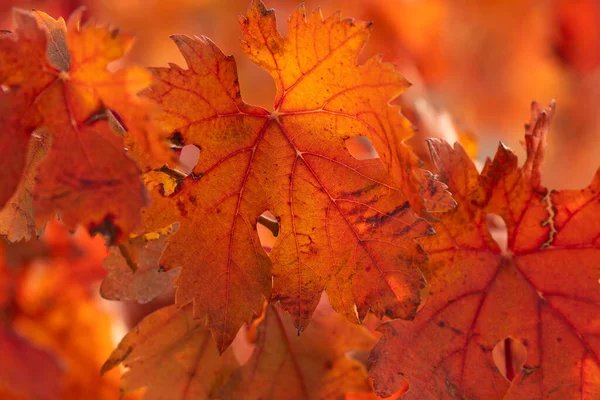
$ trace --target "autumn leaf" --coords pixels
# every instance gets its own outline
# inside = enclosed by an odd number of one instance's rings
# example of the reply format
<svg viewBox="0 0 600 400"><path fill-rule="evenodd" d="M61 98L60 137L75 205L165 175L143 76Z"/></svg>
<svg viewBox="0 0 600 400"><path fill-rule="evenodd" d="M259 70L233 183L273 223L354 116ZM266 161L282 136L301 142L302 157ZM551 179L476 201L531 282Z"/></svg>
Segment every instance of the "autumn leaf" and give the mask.
<svg viewBox="0 0 600 400"><path fill-rule="evenodd" d="M231 378L224 386L217 398L228 399L242 398L250 400L266 399L273 400L344 399L346 392L361 392L368 393L371 389L365 367L360 361L352 358L353 354L365 353L373 346L375 339L367 329L350 323L338 314L330 314L316 313L311 324L303 334L298 336L290 317L281 313L273 305L268 305L257 329L255 349L249 361L233 374Z"/></svg>
<svg viewBox="0 0 600 400"><path fill-rule="evenodd" d="M430 140L431 151L443 181L447 183L459 205L457 209L441 222L433 224L437 233L435 237L423 239L423 246L431 257L424 271L430 285L430 294L424 307L412 324L394 320L381 326L383 337L371 353L373 366L370 372L379 395L389 395L408 379L409 389L405 399L461 398L478 399L568 399L593 398L600 389L600 373L598 353L598 327L600 236L597 220L600 191L600 171L588 187L582 190L550 191L541 185L540 168L545 148L548 128L554 109L542 110L534 103L525 139L527 159L519 169L516 154L501 144L494 158L486 164L480 175L460 145L451 146L440 140ZM495 241L487 225L489 213L499 215L506 224L507 238L506 249Z"/></svg>
<svg viewBox="0 0 600 400"><path fill-rule="evenodd" d="M412 127L396 108L388 104L411 85L395 69L393 64L382 62L382 56L373 57L362 65L357 65L356 61L369 36L372 24L348 19L341 21L340 11L324 21L319 10L314 11L306 21L303 6L298 7L289 20L288 37L284 39L277 30L273 10L269 10L259 1L253 1L246 18L241 19L243 37L242 46L247 56L257 64L271 74L276 84L277 90L274 106L276 114L285 113L288 118L295 115L295 119L300 119L303 112L310 117L325 113L324 119L341 131L352 129L357 132L351 136L364 136L370 140L388 171L402 187L411 204L420 213L436 215L452 209L456 205L444 185L427 172L418 168L419 160L403 142L412 135Z"/></svg>
<svg viewBox="0 0 600 400"><path fill-rule="evenodd" d="M253 354L245 364L240 367L230 347L220 356L213 344L209 332L197 319L193 319L190 306L179 310L174 306L164 308L148 316L124 338L102 369L106 372L121 363L129 370L123 375L122 388L125 394L146 387L144 400L164 398L175 399L231 399L235 398L254 399L343 399L346 393L373 395L365 366L360 360L374 344L375 338L365 327L354 325L338 314L317 310L313 322L303 335L298 336L290 317L283 314L271 305L266 305L264 314L254 322L250 331L255 345Z"/></svg>
<svg viewBox="0 0 600 400"><path fill-rule="evenodd" d="M67 28L63 19L55 20L40 11L30 12L14 9L15 34L5 33L0 37L0 83L3 89L0 100L0 121L5 128L0 147L2 151L2 180L6 182L0 195L0 204L4 204L14 192L21 178L30 136L34 130L43 127L47 128L52 138L52 148L39 165L35 176L34 207L37 217L45 221L56 211L60 212L64 222L73 228L80 223L92 229L100 230L108 224L116 226L115 237L130 231L139 223L139 209L144 203L144 190L139 181L140 169L124 152L123 140L111 129L107 120L106 108L117 113L128 129L129 142L134 142L160 160L166 160L166 148L162 143L157 129L151 127L149 120L153 106L148 100L138 97L137 93L151 83L151 76L141 68L131 67L112 73L105 69L109 63L122 57L131 45L132 37L121 34L117 30L91 23L80 26L81 10L74 13L69 20Z"/></svg>
<svg viewBox="0 0 600 400"><path fill-rule="evenodd" d="M135 301L139 303L146 303L156 298L167 288L171 285L179 273L178 269L166 272L159 266L159 260L165 245L165 240L171 232L171 228L165 232L159 232L152 235L142 235L130 238L128 242L112 248L111 253L103 262L103 266L108 272L100 288L100 293L104 298L112 300Z"/></svg>
<svg viewBox="0 0 600 400"><path fill-rule="evenodd" d="M174 305L159 310L149 315L123 339L101 369L105 373L121 363L130 369L123 375L122 392L126 394L131 393L143 387L147 387L143 400L166 399L209 399L238 365L231 349L220 355L214 347L210 334L199 321L193 319L191 308L177 309Z"/></svg>
<svg viewBox="0 0 600 400"><path fill-rule="evenodd" d="M143 213L144 227L147 232L180 221L179 231L169 238L161 262L168 269L182 267L175 300L180 307L194 301L194 316L205 318L221 352L230 344L241 325L260 313L264 298L279 302L291 315L299 332L305 329L324 288L334 308L355 323L363 320L369 310L379 317L412 318L420 301L420 291L426 284L418 268L425 256L413 239L432 233L428 224L413 212L401 187L394 182L380 159L356 160L345 149L345 140L364 136L374 143L395 120L386 120L385 114L400 116L398 110L387 104L406 87L406 81L378 57L357 67L356 60L369 35L371 24L342 18L338 12L324 21L318 9L306 18L303 5L291 15L286 39L276 31L274 13L255 1L241 22L246 55L276 78L278 91L273 112L248 105L241 100L234 59L226 56L206 37L172 36L187 62L188 70L175 65L153 69L159 83L147 94L165 110L158 118L161 127L182 145L195 145L201 150L198 162L187 178L163 168L148 180L154 204ZM268 209L279 222L278 240L269 256L262 250L256 231L257 219Z"/></svg>

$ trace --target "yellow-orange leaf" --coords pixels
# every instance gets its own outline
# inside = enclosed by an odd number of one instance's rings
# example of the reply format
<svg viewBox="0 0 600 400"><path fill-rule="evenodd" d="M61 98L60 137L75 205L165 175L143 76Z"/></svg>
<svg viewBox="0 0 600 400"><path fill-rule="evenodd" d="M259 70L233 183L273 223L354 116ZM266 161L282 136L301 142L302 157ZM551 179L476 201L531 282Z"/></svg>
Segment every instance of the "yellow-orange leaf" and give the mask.
<svg viewBox="0 0 600 400"><path fill-rule="evenodd" d="M535 103L526 138L527 160L519 169L515 153L502 145L480 175L460 145L451 146L439 139L430 142L433 157L442 177L459 203L458 208L441 222L433 224L438 235L422 240L431 260L424 269L431 291L424 307L412 323L393 321L381 326L383 337L371 354L374 363L371 372L378 394L390 395L408 379L409 389L403 399L570 399L595 398L600 391L600 292L598 282L600 275L600 226L597 221L600 210L600 170L589 186L582 190L550 191L541 185L540 171L549 123L553 110L541 111ZM499 215L506 224L507 242L487 227L487 212Z"/></svg>
<svg viewBox="0 0 600 400"><path fill-rule="evenodd" d="M274 104L277 114L284 113L288 119L301 120L304 113L310 118L317 118L351 137L362 136L369 138L388 171L404 191L412 206L420 213L430 216L434 216L452 209L456 205L445 186L429 173L418 168L419 160L403 142L412 135L412 128L396 107L388 104L410 85L406 79L396 71L393 64L383 63L381 56L372 58L362 65L357 65L356 61L369 36L372 23L348 19L342 20L340 11L323 21L320 10L313 11L306 21L303 6L298 7L288 21L288 37L282 37L277 29L273 10L269 10L259 1L253 1L246 18L240 18L243 36L242 46L248 57L271 74L278 88Z"/></svg>
<svg viewBox="0 0 600 400"><path fill-rule="evenodd" d="M145 230L153 230L178 221L182 226L168 241L161 262L168 268L183 267L177 286L176 303L181 306L193 301L195 317L205 317L221 351L227 347L243 323L259 314L265 297L280 302L283 309L290 312L299 331L305 328L324 288L334 308L354 322L360 322L370 310L379 317L412 318L420 301L420 291L426 284L417 266L426 258L413 239L432 233L428 224L414 213L402 188L390 177L381 159L355 160L345 148L345 140L361 136L368 138L382 155L380 143L400 117L398 110L387 104L406 87L406 82L393 68L376 57L357 67L356 60L368 37L371 24L342 18L339 13L323 20L319 10L306 17L302 5L290 17L288 36L284 39L276 29L274 14L256 0L242 20L243 46L250 58L274 76L278 90L273 113L244 103L240 97L235 62L206 37L173 36L186 61L188 70L175 65L153 70L159 82L148 94L165 110L159 117L160 125L182 144L193 144L200 149L199 161L189 176L181 177L162 169L162 178L154 176L151 180L153 205L144 212ZM278 240L268 258L261 247L256 231L257 219L267 209L279 220Z"/></svg>

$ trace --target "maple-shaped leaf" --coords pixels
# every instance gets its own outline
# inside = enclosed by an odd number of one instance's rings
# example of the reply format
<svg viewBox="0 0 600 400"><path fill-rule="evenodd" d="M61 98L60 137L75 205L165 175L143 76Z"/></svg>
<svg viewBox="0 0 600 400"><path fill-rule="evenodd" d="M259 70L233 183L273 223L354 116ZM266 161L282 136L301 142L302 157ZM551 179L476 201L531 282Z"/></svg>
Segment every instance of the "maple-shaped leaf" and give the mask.
<svg viewBox="0 0 600 400"><path fill-rule="evenodd" d="M35 185L35 175L37 167L43 158L47 153L51 145L51 138L46 129L41 129L31 135L25 168L21 180L17 189L4 207L0 211L0 234L5 236L9 242L14 242L24 240L28 240L37 234L33 206L33 189Z"/></svg>
<svg viewBox="0 0 600 400"><path fill-rule="evenodd" d="M131 332L126 335L102 368L103 374L121 363L129 369L122 377L122 393L131 393L143 387L147 387L143 400L168 399L178 400L191 399L210 399L222 384L226 381L238 364L231 348L220 355L214 346L209 331L205 329L200 321L193 319L191 308L177 309L174 305L159 310L144 318Z"/></svg>
<svg viewBox="0 0 600 400"><path fill-rule="evenodd" d="M370 140L388 171L402 187L411 204L420 213L437 215L454 208L455 203L444 185L429 173L416 167L420 161L403 142L413 134L410 122L400 114L399 109L388 105L411 84L396 71L392 63L382 63L382 56L373 57L362 65L357 65L356 61L369 36L372 23L348 19L342 20L340 11L324 21L319 9L315 11L306 19L303 6L298 7L288 21L288 38L282 37L278 32L273 10L267 10L262 2L254 0L248 12L248 18L240 18L243 35L242 47L250 59L271 74L276 84L277 91L274 103L276 115L283 113L290 119L301 120L303 112L352 137L363 136Z"/></svg>
<svg viewBox="0 0 600 400"><path fill-rule="evenodd" d="M375 342L374 336L364 327L352 324L336 313L316 313L311 324L302 335L298 336L290 317L281 313L272 305L268 305L257 328L254 352L248 362L235 372L219 393L218 398L229 399L243 398L249 400L267 399L274 400L344 399L346 392L367 392L371 390L365 366L351 356L367 352Z"/></svg>
<svg viewBox="0 0 600 400"><path fill-rule="evenodd" d="M46 127L52 138L52 148L38 167L34 192L34 209L42 222L57 210L66 224L73 228L80 223L92 228L112 223L119 230L116 235L131 231L139 222L139 209L144 203L144 190L139 181L139 167L125 154L123 140L109 126L107 109L117 113L128 129L129 142L134 142L160 160L166 160L166 150L156 129L151 127L149 120L153 106L148 100L138 97L137 93L151 83L151 75L141 68L131 67L112 73L107 70L108 64L122 57L131 45L133 38L108 27L90 23L80 26L81 10L74 13L68 21L68 30L63 19L55 20L42 12L14 9L15 32L0 35L0 84L3 90L0 96L0 121L4 128L1 143L3 189L0 193L0 204L4 204L15 190L23 171L30 134L37 128Z"/></svg>
<svg viewBox="0 0 600 400"><path fill-rule="evenodd" d="M428 224L413 212L405 195L388 174L380 159L356 160L345 148L345 140L363 136L373 141L393 123L380 114L380 108L389 108L389 114L400 115L388 102L406 87L406 81L377 57L357 67L356 60L369 35L371 24L342 18L338 13L324 20L318 10L306 17L303 6L297 7L290 19L287 39L276 31L274 14L258 1L251 3L247 17L240 18L246 54L275 77L278 88L274 112L245 104L241 98L234 59L226 56L206 37L173 36L187 63L187 70L175 65L153 70L159 82L148 95L161 104L163 112L158 118L162 127L183 145L196 145L200 150L199 160L189 176L183 177L163 169L162 178L154 176L151 180L153 205L144 212L145 230L154 230L180 221L180 229L169 239L161 263L168 268L182 267L175 298L180 307L193 301L195 317L205 317L221 352L228 346L243 323L260 314L264 298L280 301L282 308L290 313L299 332L305 328L324 288L334 308L354 322L360 322L370 309L378 317L413 318L425 283L418 267L425 256L413 239L432 233ZM268 257L261 247L256 231L257 219L268 209L279 222L277 242Z"/></svg>
<svg viewBox="0 0 600 400"><path fill-rule="evenodd" d="M424 272L430 285L430 296L412 324L394 320L381 326L382 338L371 354L373 365L370 371L378 394L389 395L407 380L409 385L405 399L570 399L595 398L600 391L600 318L599 262L600 258L600 170L589 186L582 190L550 191L540 184L540 170L549 122L555 107L542 111L534 102L531 121L525 137L527 160L519 169L516 154L501 144L494 159L488 160L481 175L459 144L452 146L441 140L432 140L429 145L443 181L447 183L459 205L457 209L441 222L433 224L437 235L422 242L430 257ZM487 212L499 215L506 224L507 236L506 251L496 242L487 226ZM521 364L517 362L515 347L526 351ZM493 355L495 347L501 351L496 363Z"/></svg>
<svg viewBox="0 0 600 400"><path fill-rule="evenodd" d="M159 265L159 260L165 245L164 241L171 232L171 228L166 231L133 237L126 243L112 248L111 253L103 262L103 266L108 272L100 288L100 293L105 299L114 300L135 301L139 303L146 303L153 300L172 284L179 273L179 270L164 271Z"/></svg>

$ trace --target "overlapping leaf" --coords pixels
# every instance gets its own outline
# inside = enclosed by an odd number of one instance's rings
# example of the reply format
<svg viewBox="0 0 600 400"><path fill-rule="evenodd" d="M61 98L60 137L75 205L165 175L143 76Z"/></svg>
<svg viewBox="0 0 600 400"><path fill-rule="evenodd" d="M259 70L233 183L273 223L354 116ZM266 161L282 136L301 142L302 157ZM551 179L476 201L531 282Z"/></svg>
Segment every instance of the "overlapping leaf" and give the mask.
<svg viewBox="0 0 600 400"><path fill-rule="evenodd" d="M123 232L131 231L139 222L139 208L144 204L143 187L139 182L140 169L123 151L123 141L109 126L106 109L116 112L128 130L128 143L134 155L142 154L142 149L161 162L167 160L166 149L158 132L148 120L153 106L147 100L137 97L137 93L152 81L147 71L133 67L123 69L113 74L106 69L107 65L123 56L132 43L132 37L120 34L117 30L89 23L80 27L81 11L74 13L68 21L68 30L63 19L55 20L42 12L28 12L16 9L14 13L15 33L2 33L0 40L0 120L4 130L0 144L3 186L0 195L0 204L4 204L13 194L21 178L30 136L38 128L46 127L52 138L52 148L38 167L34 195L34 207L41 220L45 220L56 211L60 211L63 219L72 228L79 223L95 228L110 222ZM146 167L144 159L140 159L141 166Z"/></svg>
<svg viewBox="0 0 600 400"><path fill-rule="evenodd" d="M283 314L271 305L267 305L261 318L254 321L251 333L255 347L251 358L240 367L230 347L220 356L213 344L209 332L200 321L192 317L191 306L180 309L173 306L159 310L147 317L125 337L103 367L103 371L108 371L121 363L130 369L123 375L122 390L126 394L145 387L144 400L157 399L279 399L301 400L324 399L343 399L346 394L367 395L373 396L365 365L356 358L365 358L367 352L374 344L375 338L365 327L352 324L334 312L317 311L314 320L303 335L298 336L290 317Z"/></svg>
<svg viewBox="0 0 600 400"><path fill-rule="evenodd" d="M549 191L541 185L540 171L552 109L543 112L534 104L526 138L527 160L519 169L515 153L502 145L480 175L460 145L451 146L442 141L430 141L433 158L443 178L459 203L458 209L441 222L433 224L438 235L422 241L431 258L424 272L432 290L424 307L411 324L395 320L380 327L384 336L372 352L373 366L371 372L377 392L388 396L407 379L409 388L406 399L569 399L596 398L600 390L599 326L600 294L598 283L600 276L600 226L597 221L600 210L600 171L589 186L582 190ZM510 349L504 346L507 380L501 373L492 356L493 348L507 338L522 344L527 354L523 365L515 370ZM506 224L509 242L505 251L496 243L486 225L486 213L498 214Z"/></svg>
<svg viewBox="0 0 600 400"><path fill-rule="evenodd" d="M140 388L147 387L143 400L166 399L180 400L191 399L198 400L212 398L238 365L231 349L220 355L214 347L210 334L200 321L193 319L191 309L178 310L174 305L157 311L147 317L131 332L124 338L102 368L103 374L121 363L130 369L123 375L122 392L126 394L133 392Z"/></svg>
<svg viewBox="0 0 600 400"><path fill-rule="evenodd" d="M429 225L412 211L402 189L413 185L395 181L386 174L392 155L382 143L392 140L403 150L402 137L391 137L402 130L399 111L387 104L407 86L406 80L376 57L357 67L356 60L369 35L371 24L342 18L339 13L323 20L319 10L306 17L302 5L290 17L288 35L285 39L277 31L273 12L256 0L241 21L245 54L275 77L278 90L273 113L242 102L233 58L225 56L209 39L173 36L187 63L188 70L174 65L153 70L159 82L149 94L165 110L159 117L160 124L180 144L193 144L200 149L199 161L190 175L185 178L164 169L152 178L153 205L144 212L145 230L153 230L180 221L180 230L170 238L161 262L168 268L182 267L176 298L180 307L193 301L195 317L205 317L221 351L227 347L242 324L260 313L264 298L280 301L283 309L291 313L299 332L305 328L324 288L334 308L354 322L361 321L370 310L378 316L412 318L420 301L420 290L426 285L418 267L425 256L412 239L431 233ZM256 233L257 218L269 209L280 223L278 240L268 258L262 249ZM355 160L345 149L345 140L360 136L368 137L384 160Z"/></svg>

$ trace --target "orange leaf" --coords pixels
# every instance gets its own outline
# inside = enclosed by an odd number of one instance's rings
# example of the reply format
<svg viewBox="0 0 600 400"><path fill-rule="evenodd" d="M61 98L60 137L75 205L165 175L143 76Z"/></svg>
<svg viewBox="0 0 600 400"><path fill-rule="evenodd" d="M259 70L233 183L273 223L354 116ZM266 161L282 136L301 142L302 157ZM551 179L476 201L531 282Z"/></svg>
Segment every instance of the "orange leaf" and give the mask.
<svg viewBox="0 0 600 400"><path fill-rule="evenodd" d="M362 65L357 65L356 61L367 41L373 23L348 19L342 20L340 11L324 21L320 10L315 10L306 20L304 6L299 6L289 19L287 39L282 37L277 29L273 10L267 10L262 2L254 0L248 12L248 18L240 18L243 36L242 47L249 58L272 75L277 87L274 115L285 115L287 120L294 120L289 128L295 131L297 121L313 118L321 120L315 123L322 129L333 126L340 136L347 135L351 137L364 136L372 142L379 156L393 178L400 184L411 204L418 212L432 217L455 207L455 203L443 184L426 171L418 169L419 160L403 142L413 134L411 124L400 114L399 109L389 104L411 84L396 71L393 64L382 62L382 56L373 57Z"/></svg>
<svg viewBox="0 0 600 400"><path fill-rule="evenodd" d="M226 56L208 38L173 37L187 63L188 70L174 65L153 70L160 82L147 94L162 105L161 126L183 145L196 145L200 150L199 161L189 176L183 177L164 169L150 179L154 204L144 212L145 229L150 231L180 221L181 227L169 240L161 261L167 268L182 267L175 300L180 307L193 301L195 317L205 317L221 352L230 344L241 325L260 313L265 297L280 302L283 309L291 313L297 330L304 330L325 288L334 308L354 322L362 321L370 309L377 317L413 318L425 283L418 267L425 257L413 239L432 233L428 224L413 212L405 195L389 175L380 159L356 160L345 149L345 140L363 136L377 145L401 115L387 103L406 87L406 81L377 57L358 67L355 62L369 35L370 24L341 18L339 13L323 20L319 10L305 18L303 5L291 15L287 39L276 31L274 14L256 0L240 23L244 36L243 46L250 58L273 75L279 87L273 112L245 104L241 98L234 59ZM270 258L263 251L256 232L257 219L268 209L281 225Z"/></svg>
<svg viewBox="0 0 600 400"><path fill-rule="evenodd" d="M548 111L541 111L534 103L526 137L527 160L519 169L515 153L501 145L492 161L488 161L480 175L460 145L451 146L439 139L430 142L433 158L441 174L460 206L441 222L433 224L438 235L422 241L431 259L424 271L430 284L431 292L424 307L412 324L394 320L381 326L382 338L371 354L374 364L371 371L377 393L389 396L407 380L410 387L405 399L461 398L478 399L572 399L595 395L600 389L599 326L600 231L597 216L600 211L600 170L589 187L582 190L549 191L540 184L540 169L549 123L554 106ZM486 227L487 213L497 213L506 224L507 242L504 246L494 241L494 231Z"/></svg>
<svg viewBox="0 0 600 400"><path fill-rule="evenodd" d="M199 321L193 319L191 309L178 310L174 305L159 310L149 315L129 333L125 337L103 366L102 370L103 374L121 363L130 369L123 375L122 392L126 394L130 393L147 386L144 400L165 399L209 399L238 365L231 349L220 355L211 342L210 334Z"/></svg>
<svg viewBox="0 0 600 400"><path fill-rule="evenodd" d="M216 398L231 399L243 398L248 400L269 399L303 400L308 399L342 399L347 392L367 392L371 390L365 366L358 361L352 358L353 354L366 353L376 340L366 328L348 323L344 318L336 314L322 314L316 313L311 324L301 336L297 336L291 318L281 313L273 306L269 305L257 329L256 347L250 360L235 373Z"/></svg>
<svg viewBox="0 0 600 400"><path fill-rule="evenodd" d="M139 209L144 203L144 190L139 181L140 169L123 151L123 141L110 128L106 108L116 112L129 130L129 142L135 142L160 160L166 160L166 149L157 131L148 121L153 107L149 101L138 97L137 93L151 82L151 75L139 68L127 68L111 74L107 69L107 65L123 56L132 43L132 37L119 34L117 30L91 24L80 27L81 10L72 14L67 27L62 19L56 20L41 12L29 12L16 9L14 15L16 30L14 34L3 34L0 38L0 83L3 89L0 106L0 120L6 128L2 141L3 181L7 182L0 194L0 204L4 204L14 191L21 178L29 136L36 128L47 127L52 137L52 148L38 167L33 204L40 222L44 222L56 211L60 211L63 221L72 228L80 223L92 228L101 229L110 222L117 227L113 237L131 231L139 222ZM141 151L134 148L135 155Z"/></svg>

